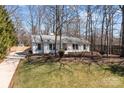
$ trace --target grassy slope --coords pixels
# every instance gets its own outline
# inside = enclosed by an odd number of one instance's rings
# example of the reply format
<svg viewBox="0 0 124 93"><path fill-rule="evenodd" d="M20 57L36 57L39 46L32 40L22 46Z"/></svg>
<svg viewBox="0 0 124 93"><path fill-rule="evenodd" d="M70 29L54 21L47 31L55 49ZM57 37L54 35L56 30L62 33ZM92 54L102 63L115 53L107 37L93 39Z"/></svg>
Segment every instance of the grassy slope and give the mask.
<svg viewBox="0 0 124 93"><path fill-rule="evenodd" d="M93 64L91 67L91 71L92 72L88 73L88 65L84 65L80 63L67 63L73 68L66 66L60 70L58 69L59 67L59 63L47 63L43 65L44 64L39 63L35 64L31 64L24 62L22 62L19 67L19 69L15 78L15 82L14 87L49 87L79 87L77 88L82 87L124 87L124 78L115 74L113 74L109 71L106 71L97 66L98 65Z"/></svg>

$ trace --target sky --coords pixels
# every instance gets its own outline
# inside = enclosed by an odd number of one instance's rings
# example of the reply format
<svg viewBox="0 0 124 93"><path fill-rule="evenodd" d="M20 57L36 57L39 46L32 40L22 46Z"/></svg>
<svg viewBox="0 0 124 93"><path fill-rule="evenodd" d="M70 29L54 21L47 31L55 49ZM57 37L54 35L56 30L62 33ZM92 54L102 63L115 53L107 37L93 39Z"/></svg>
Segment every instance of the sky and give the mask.
<svg viewBox="0 0 124 93"><path fill-rule="evenodd" d="M23 5L20 5L18 9L17 10L17 15L19 16L23 26L29 33L31 29L31 28L29 24L30 17L29 16L29 12L27 6ZM114 35L115 37L119 37L120 31L119 33L121 26L121 12L122 11L118 10L114 17L114 20L119 24L115 24L114 27ZM85 6L83 6L85 5L81 6L81 9L79 14L81 19L83 23L84 24L86 20L86 11L83 10L85 10ZM100 17L98 13L94 13L93 16L93 21L97 20L94 18L98 16L99 16L99 19L101 16L101 20L102 19L101 15ZM84 26L85 28L85 26L81 24L81 27L80 28L82 33L84 33L85 29ZM98 22L96 28L101 28L101 24L99 23ZM43 25L42 28L43 29L44 29Z"/></svg>

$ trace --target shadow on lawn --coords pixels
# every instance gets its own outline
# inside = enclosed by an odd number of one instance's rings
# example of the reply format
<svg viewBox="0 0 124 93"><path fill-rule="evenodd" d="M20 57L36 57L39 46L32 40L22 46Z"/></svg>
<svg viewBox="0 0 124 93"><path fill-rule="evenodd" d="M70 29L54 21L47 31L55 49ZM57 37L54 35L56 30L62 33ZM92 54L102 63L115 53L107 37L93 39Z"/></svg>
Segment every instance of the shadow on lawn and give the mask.
<svg viewBox="0 0 124 93"><path fill-rule="evenodd" d="M23 65L26 69L27 66L27 71L29 66L29 69L33 68L31 69L36 68L39 66L46 65L44 64L54 65L52 64L59 61L59 59L55 59L50 57L44 57L46 58L42 57L40 57L36 59L27 59L23 64Z"/></svg>
<svg viewBox="0 0 124 93"><path fill-rule="evenodd" d="M110 65L108 69L107 67L106 70L108 70L112 72L114 74L116 74L120 76L124 76L124 66L118 65Z"/></svg>
<svg viewBox="0 0 124 93"><path fill-rule="evenodd" d="M25 69L26 71L29 70L37 68L40 66L48 65L52 67L52 65L56 65L54 64L59 63L58 66L58 68L56 68L48 72L42 73L43 74L49 74L53 72L58 70L59 72L61 69L62 68L67 71L71 73L72 73L72 71L64 67L64 64L60 62L61 58L57 58L49 56L47 57L40 57L36 59L34 59L26 60L23 64L24 71ZM65 64L68 66L70 65Z"/></svg>

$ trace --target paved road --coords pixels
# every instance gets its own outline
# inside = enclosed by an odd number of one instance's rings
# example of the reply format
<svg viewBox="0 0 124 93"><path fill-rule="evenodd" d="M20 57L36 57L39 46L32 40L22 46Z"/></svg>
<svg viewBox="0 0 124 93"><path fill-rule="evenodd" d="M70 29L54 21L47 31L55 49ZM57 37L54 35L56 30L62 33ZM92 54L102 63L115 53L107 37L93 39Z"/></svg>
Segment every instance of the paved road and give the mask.
<svg viewBox="0 0 124 93"><path fill-rule="evenodd" d="M24 53L23 55L20 51L16 52L12 52L5 58L7 59L3 59L5 60L0 64L0 88L8 88L12 78L18 65L20 61L20 59L26 58L25 57Z"/></svg>

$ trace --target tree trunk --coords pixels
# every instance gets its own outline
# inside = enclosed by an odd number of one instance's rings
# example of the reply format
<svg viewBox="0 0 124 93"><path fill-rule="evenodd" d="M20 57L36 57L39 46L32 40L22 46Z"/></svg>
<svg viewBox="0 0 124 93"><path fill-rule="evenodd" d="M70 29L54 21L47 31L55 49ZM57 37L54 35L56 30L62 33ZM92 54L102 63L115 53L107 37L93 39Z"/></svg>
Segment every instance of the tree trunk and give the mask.
<svg viewBox="0 0 124 93"><path fill-rule="evenodd" d="M124 4L122 7L122 42L121 55L119 56L124 57Z"/></svg>
<svg viewBox="0 0 124 93"><path fill-rule="evenodd" d="M56 52L57 49L57 36L59 31L60 33L60 6L58 5L56 5L56 27L55 40L55 57L57 53L57 50Z"/></svg>
<svg viewBox="0 0 124 93"><path fill-rule="evenodd" d="M64 11L64 4L62 7L61 15L60 19L61 17L61 24L63 23L63 19ZM61 39L62 33L62 29L63 25L60 26L60 50L61 48L62 43ZM59 23L60 25L60 22Z"/></svg>
<svg viewBox="0 0 124 93"><path fill-rule="evenodd" d="M101 39L101 53L103 53L103 38L104 28L104 24L106 13L105 7L104 5L104 10L105 12L103 13L102 26Z"/></svg>

